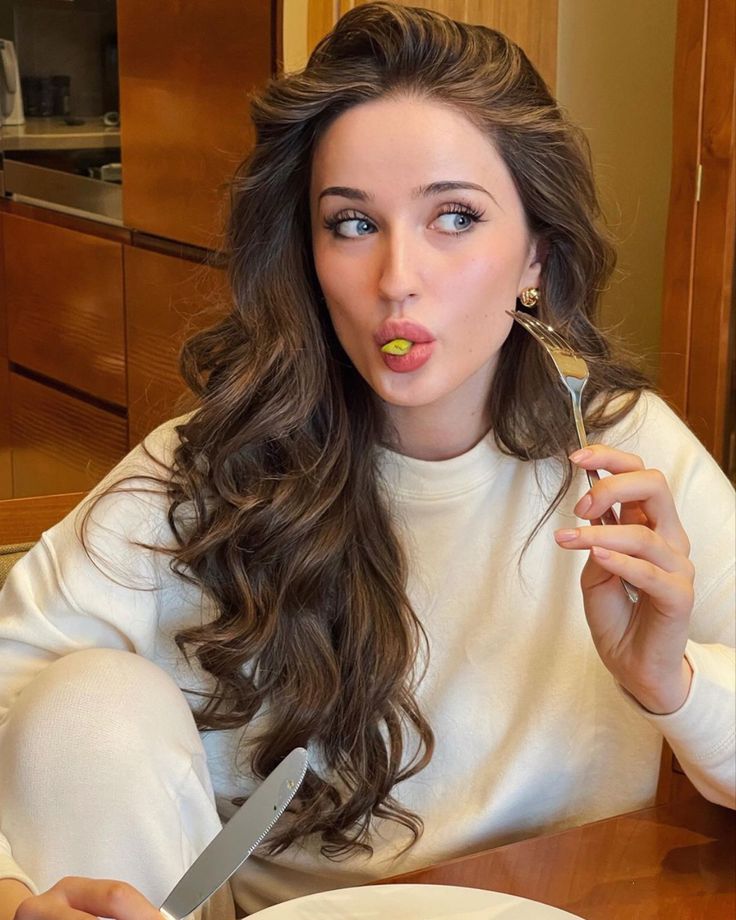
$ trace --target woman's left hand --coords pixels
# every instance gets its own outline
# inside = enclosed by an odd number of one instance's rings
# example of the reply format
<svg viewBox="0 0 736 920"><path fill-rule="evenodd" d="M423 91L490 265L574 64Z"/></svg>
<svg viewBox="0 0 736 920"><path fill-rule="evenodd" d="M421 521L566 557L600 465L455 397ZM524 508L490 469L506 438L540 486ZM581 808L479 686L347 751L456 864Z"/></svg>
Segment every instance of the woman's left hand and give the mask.
<svg viewBox="0 0 736 920"><path fill-rule="evenodd" d="M646 468L639 457L604 445L590 445L586 457L577 452L570 457L581 469L605 470L613 474L600 480L580 500L574 510L579 517L596 522L587 527L557 531L554 536L561 548L591 550L581 577L586 616L597 651L613 677L647 709L659 715L677 710L688 696L692 671L684 655L694 597L694 568L689 559L690 544L678 516L667 481L660 471ZM620 525L604 525L596 521L616 502L621 502ZM620 581L621 576L640 590L640 601L633 606Z"/></svg>

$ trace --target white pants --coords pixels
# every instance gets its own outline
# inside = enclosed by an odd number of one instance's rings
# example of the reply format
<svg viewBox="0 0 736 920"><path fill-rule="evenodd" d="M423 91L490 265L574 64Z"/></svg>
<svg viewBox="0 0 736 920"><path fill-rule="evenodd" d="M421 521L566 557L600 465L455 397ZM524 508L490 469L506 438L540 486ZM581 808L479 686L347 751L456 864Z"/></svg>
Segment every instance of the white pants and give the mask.
<svg viewBox="0 0 736 920"><path fill-rule="evenodd" d="M16 861L43 892L61 878L70 875L124 880L137 888L158 907L181 876L221 828L203 747L188 702L170 677L161 669L143 657L119 650L93 649L69 654L49 665L21 692L2 731L0 751L0 815ZM193 915L198 920L232 920L236 914L228 884Z"/></svg>

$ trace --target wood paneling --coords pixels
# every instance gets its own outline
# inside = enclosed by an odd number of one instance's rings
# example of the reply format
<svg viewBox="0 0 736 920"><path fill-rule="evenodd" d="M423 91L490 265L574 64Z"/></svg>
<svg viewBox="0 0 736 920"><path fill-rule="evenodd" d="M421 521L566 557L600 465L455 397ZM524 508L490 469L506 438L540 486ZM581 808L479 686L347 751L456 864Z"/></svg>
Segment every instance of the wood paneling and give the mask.
<svg viewBox="0 0 736 920"><path fill-rule="evenodd" d="M123 213L125 226L212 249L217 249L226 207L225 185L253 142L248 113L248 94L262 86L271 75L273 63L272 4L269 0L217 0L191 0L182 6L179 0L129 0L118 4L118 34L120 69L121 140L124 153Z"/></svg>
<svg viewBox="0 0 736 920"><path fill-rule="evenodd" d="M178 358L180 347L189 334L212 323L225 308L228 298L226 279L223 271L170 256L126 246L124 260L127 316L129 423L131 446L137 443L156 425L193 407L195 399L188 391L178 372Z"/></svg>
<svg viewBox="0 0 736 920"><path fill-rule="evenodd" d="M126 400L122 260L122 248L119 243L51 224L3 213L8 323L8 355L11 361L109 402L124 406Z"/></svg>
<svg viewBox="0 0 736 920"><path fill-rule="evenodd" d="M720 463L724 462L724 437L729 379L728 364L729 325L731 320L736 226L736 114L734 110L734 93L736 89L736 4L731 0L709 0L703 94L703 110L700 158L702 173L697 219L697 238L693 271L693 306L691 328L687 418L695 433Z"/></svg>
<svg viewBox="0 0 736 920"><path fill-rule="evenodd" d="M7 319L6 296L6 287L4 267L3 225L2 219L0 219L0 356L7 356Z"/></svg>
<svg viewBox="0 0 736 920"><path fill-rule="evenodd" d="M21 498L0 501L0 545L17 544L36 541L44 531L50 528L81 502L86 493L78 492L56 495Z"/></svg>
<svg viewBox="0 0 736 920"><path fill-rule="evenodd" d="M672 170L665 254L661 346L660 385L679 414L685 417L689 353L688 345L692 304L692 265L695 237L696 195L701 123L700 113L706 0L679 0L674 72Z"/></svg>
<svg viewBox="0 0 736 920"><path fill-rule="evenodd" d="M517 0L422 0L422 2L403 2L402 5L422 7L443 13L456 20L488 26L503 32L516 43L520 45L537 68L553 92L556 84L556 65L558 0L526 0L522 3ZM341 16L353 7L367 3L372 0L310 0L309 21L309 51L335 22L335 9Z"/></svg>
<svg viewBox="0 0 736 920"><path fill-rule="evenodd" d="M125 419L15 373L10 373L11 436L13 445L12 463L15 497L82 491L88 491L127 453L127 425Z"/></svg>
<svg viewBox="0 0 736 920"><path fill-rule="evenodd" d="M130 242L131 232L125 228L98 222L92 218L88 219L43 207L15 201L7 198L0 198L0 211L14 215L44 222L101 238L122 243Z"/></svg>
<svg viewBox="0 0 736 920"><path fill-rule="evenodd" d="M3 267L4 263L2 241L2 222L0 219L0 499L12 496L12 477L10 433L9 393L7 350L7 320L5 304L5 284Z"/></svg>
<svg viewBox="0 0 736 920"><path fill-rule="evenodd" d="M731 334L736 213L736 120L733 101L736 88L736 47L732 41L736 28L736 8L731 0L679 0L675 68L672 180L666 248L660 388L720 464L728 466L726 436L728 399L734 373ZM697 200L699 165L701 173Z"/></svg>
<svg viewBox="0 0 736 920"><path fill-rule="evenodd" d="M9 498L13 495L11 448L10 419L9 370L7 359L0 355L0 499Z"/></svg>

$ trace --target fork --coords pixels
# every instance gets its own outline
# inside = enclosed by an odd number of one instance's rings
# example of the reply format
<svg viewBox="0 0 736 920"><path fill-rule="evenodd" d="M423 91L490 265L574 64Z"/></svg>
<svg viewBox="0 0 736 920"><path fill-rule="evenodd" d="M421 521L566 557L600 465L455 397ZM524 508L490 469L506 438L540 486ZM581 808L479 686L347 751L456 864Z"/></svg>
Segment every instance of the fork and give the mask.
<svg viewBox="0 0 736 920"><path fill-rule="evenodd" d="M505 311L542 345L552 360L571 398L574 420L580 447L584 449L588 446L582 413L581 398L583 390L589 378L588 366L583 358L575 352L563 337L550 326L527 314L519 312ZM621 577L622 584L631 602L635 604L639 601L639 590ZM601 522L605 524L620 524L614 508L610 508L602 515ZM590 488L601 479L596 470L585 470Z"/></svg>

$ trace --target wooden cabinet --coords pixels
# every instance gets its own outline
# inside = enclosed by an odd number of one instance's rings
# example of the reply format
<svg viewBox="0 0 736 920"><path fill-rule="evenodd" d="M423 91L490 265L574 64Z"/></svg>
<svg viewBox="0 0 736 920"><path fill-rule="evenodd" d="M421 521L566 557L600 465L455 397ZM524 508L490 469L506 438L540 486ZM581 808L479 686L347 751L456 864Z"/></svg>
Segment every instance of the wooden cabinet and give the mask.
<svg viewBox="0 0 736 920"><path fill-rule="evenodd" d="M3 277L0 319L8 354L0 357L0 495L19 497L89 489L128 451L127 433L124 307L121 244L130 237L126 231L32 206L3 201L0 207L0 252Z"/></svg>
<svg viewBox="0 0 736 920"><path fill-rule="evenodd" d="M3 236L3 226L2 215L0 215L0 357L7 357L7 319L6 296L6 288L4 264L3 251L4 247Z"/></svg>
<svg viewBox="0 0 736 920"><path fill-rule="evenodd" d="M6 282L2 287L0 326L7 335L9 355L0 355L0 498L21 497L90 489L133 446L161 422L194 406L178 371L178 353L186 336L214 320L229 305L225 272L207 264L208 252L123 231L17 203L0 203L0 232L4 231L0 263L5 265Z"/></svg>
<svg viewBox="0 0 736 920"><path fill-rule="evenodd" d="M400 5L419 6L439 12L457 20L486 26L502 31L523 48L553 91L556 83L557 28L558 0L526 0L522 3L517 0L423 0L419 2L408 0ZM337 18L354 7L371 1L367 0L309 0L307 44L309 52L334 24Z"/></svg>
<svg viewBox="0 0 736 920"><path fill-rule="evenodd" d="M273 70L275 12L272 0L217 0L189 0L185 5L178 0L129 0L118 4L118 33L120 81L121 139L124 166L123 217L126 227L207 248L217 249L227 201L226 184L253 142L247 108L249 92L265 83Z"/></svg>
<svg viewBox="0 0 736 920"><path fill-rule="evenodd" d="M0 499L12 497L12 478L11 455L9 397L8 365L7 354L7 327L5 302L4 264L2 256L2 222L0 219Z"/></svg>
<svg viewBox="0 0 736 920"><path fill-rule="evenodd" d="M88 490L102 478L127 451L127 423L123 412L116 414L19 374L10 372L10 393L13 484L15 497Z"/></svg>
<svg viewBox="0 0 736 920"><path fill-rule="evenodd" d="M37 220L6 213L2 215L5 271L5 297L7 313L8 355L10 361L94 397L124 407L126 400L125 357L122 267L122 247L120 243Z"/></svg>
<svg viewBox="0 0 736 920"><path fill-rule="evenodd" d="M131 445L141 440L152 428L169 418L189 410L193 405L193 396L186 391L178 369L178 359L181 346L189 335L209 324L227 307L228 295L224 272L209 266L140 248L125 246L124 265L127 315L129 424Z"/></svg>
<svg viewBox="0 0 736 920"><path fill-rule="evenodd" d="M11 438L10 427L10 404L9 381L9 370L7 358L0 354L0 499L9 498L13 496Z"/></svg>

